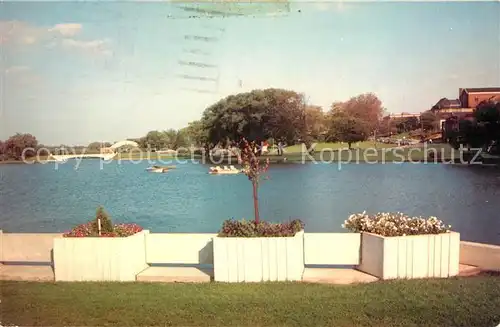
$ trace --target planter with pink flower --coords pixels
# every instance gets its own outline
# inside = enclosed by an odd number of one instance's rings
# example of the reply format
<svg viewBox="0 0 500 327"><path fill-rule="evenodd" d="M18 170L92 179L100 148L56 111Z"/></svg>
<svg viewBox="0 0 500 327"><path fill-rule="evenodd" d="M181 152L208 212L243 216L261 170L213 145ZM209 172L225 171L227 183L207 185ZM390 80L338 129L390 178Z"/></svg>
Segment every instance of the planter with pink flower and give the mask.
<svg viewBox="0 0 500 327"><path fill-rule="evenodd" d="M361 233L361 262L357 269L383 279L444 277L458 276L459 268L460 234L452 231L450 225L446 226L442 221L435 217L410 217L401 213L380 213L373 215L369 215L365 212L352 215L345 222L343 226L353 232Z"/></svg>
<svg viewBox="0 0 500 327"><path fill-rule="evenodd" d="M63 234L63 237L54 239L53 253L55 281L136 281L136 275L148 267L146 260L146 244L145 235L150 232L135 224L113 224L102 207L97 210L96 218L87 223L76 226L71 230Z"/></svg>
<svg viewBox="0 0 500 327"><path fill-rule="evenodd" d="M243 171L252 184L253 196L254 220L225 220L219 234L213 240L214 266L214 280L221 282L252 282L275 281L301 281L304 269L304 224L299 220L293 220L282 223L272 223L260 220L258 201L258 192L259 180L262 173L266 172L269 166L268 160L262 166L256 155L256 145L243 140L240 146L241 151L238 156L243 167Z"/></svg>

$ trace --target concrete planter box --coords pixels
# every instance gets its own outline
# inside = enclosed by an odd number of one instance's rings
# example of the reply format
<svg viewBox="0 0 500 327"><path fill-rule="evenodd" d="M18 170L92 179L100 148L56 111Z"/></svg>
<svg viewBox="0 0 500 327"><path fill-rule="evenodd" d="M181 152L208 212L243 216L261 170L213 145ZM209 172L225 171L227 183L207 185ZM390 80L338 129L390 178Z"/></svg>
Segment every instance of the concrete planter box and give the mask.
<svg viewBox="0 0 500 327"><path fill-rule="evenodd" d="M267 237L251 238L217 237L213 238L214 264L214 280L221 282L251 282L274 281L301 281L304 270L304 231L299 231L294 237Z"/></svg>
<svg viewBox="0 0 500 327"><path fill-rule="evenodd" d="M444 277L458 276L459 268L460 234L455 232L451 232L434 235L424 235L389 237L384 237L379 235L368 233L362 233L361 248L361 263L358 267L359 270L375 276L382 279L411 278Z"/></svg>
<svg viewBox="0 0 500 327"><path fill-rule="evenodd" d="M66 238L55 238L53 250L55 281L136 281L136 275L148 267L146 260L146 235L150 231L142 231L129 237L117 237L113 238L103 237L90 237L78 238L74 237Z"/></svg>

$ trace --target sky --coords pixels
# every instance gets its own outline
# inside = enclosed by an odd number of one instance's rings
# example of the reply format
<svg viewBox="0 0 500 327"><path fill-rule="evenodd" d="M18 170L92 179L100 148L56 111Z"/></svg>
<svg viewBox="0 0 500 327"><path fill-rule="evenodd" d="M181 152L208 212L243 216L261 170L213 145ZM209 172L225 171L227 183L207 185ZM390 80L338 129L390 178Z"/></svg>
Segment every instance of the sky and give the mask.
<svg viewBox="0 0 500 327"><path fill-rule="evenodd" d="M228 12L224 17L182 9L195 4L164 2L4 2L0 3L0 140L16 133L32 133L42 143L48 145L86 145L94 141L113 141L144 136L150 130L178 129L199 118L207 107L230 94L273 87L289 89L304 93L309 104L320 105L327 111L331 104L367 92L375 92L389 112L421 112L428 109L441 98L458 98L458 88L500 86L500 2L302 2L226 6L199 5L198 9ZM192 67L189 62L203 63L208 67Z"/></svg>

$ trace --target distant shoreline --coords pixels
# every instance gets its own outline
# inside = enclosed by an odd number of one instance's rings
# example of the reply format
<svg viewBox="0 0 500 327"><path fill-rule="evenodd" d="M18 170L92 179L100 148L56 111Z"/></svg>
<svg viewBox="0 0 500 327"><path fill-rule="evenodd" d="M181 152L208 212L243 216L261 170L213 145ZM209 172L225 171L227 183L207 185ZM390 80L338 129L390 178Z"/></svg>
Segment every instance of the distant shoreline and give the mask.
<svg viewBox="0 0 500 327"><path fill-rule="evenodd" d="M467 159L474 159L473 165L484 164L500 166L500 161L495 158L485 158L457 150L446 144L435 144L430 146L418 147L356 148L350 150L338 148L317 147L315 152L309 154L300 152L298 147L290 147L291 152L286 152L281 156L274 154L270 154L258 157L261 162L268 160L270 164L285 164L318 163L326 164L353 163L381 164L388 163L439 163L467 165ZM210 165L237 164L237 158L233 156L213 156L205 159L201 154L185 154L181 155L165 154L160 154L156 152L146 152L142 153L120 153L109 161L148 161L173 164L185 162L190 160L205 163ZM49 156L40 156L36 162L34 157L28 162L12 160L0 161L0 164L48 164L57 162L52 160L48 161ZM95 158L84 158L81 160L87 160Z"/></svg>

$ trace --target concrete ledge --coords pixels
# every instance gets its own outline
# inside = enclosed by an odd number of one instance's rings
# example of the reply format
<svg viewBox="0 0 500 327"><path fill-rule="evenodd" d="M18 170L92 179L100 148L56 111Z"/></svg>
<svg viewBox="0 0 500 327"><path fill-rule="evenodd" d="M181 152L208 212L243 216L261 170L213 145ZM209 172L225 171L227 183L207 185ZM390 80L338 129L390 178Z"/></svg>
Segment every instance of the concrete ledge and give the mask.
<svg viewBox="0 0 500 327"><path fill-rule="evenodd" d="M460 263L466 265L477 266L483 270L487 270L500 271L500 246L478 243L462 241L460 243Z"/></svg>
<svg viewBox="0 0 500 327"><path fill-rule="evenodd" d="M342 284L365 283L374 282L379 280L379 278L362 272L358 270L353 269L331 268L305 268L302 282L317 283Z"/></svg>
<svg viewBox="0 0 500 327"><path fill-rule="evenodd" d="M0 280L26 281L54 281L54 273L52 267L48 266L33 266L11 265L0 265Z"/></svg>
<svg viewBox="0 0 500 327"><path fill-rule="evenodd" d="M190 267L149 267L137 275L136 280L143 282L161 282L170 283L174 282L193 283L199 283L210 282L213 278L213 269L202 269Z"/></svg>
<svg viewBox="0 0 500 327"><path fill-rule="evenodd" d="M52 258L53 240L57 238L62 238L62 234L58 233L8 233L2 232L0 235L0 260L5 263L12 262L41 262L52 263Z"/></svg>
<svg viewBox="0 0 500 327"><path fill-rule="evenodd" d="M457 276L464 277L469 277L477 275L481 273L482 271L479 267L461 264L459 266L459 275Z"/></svg>

